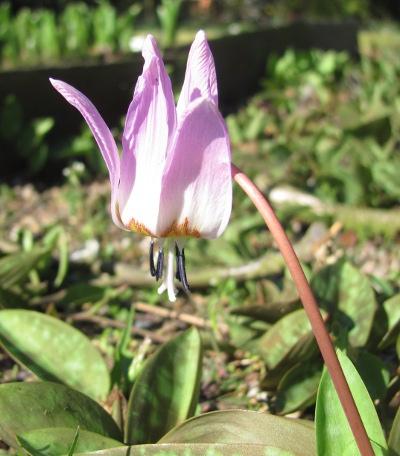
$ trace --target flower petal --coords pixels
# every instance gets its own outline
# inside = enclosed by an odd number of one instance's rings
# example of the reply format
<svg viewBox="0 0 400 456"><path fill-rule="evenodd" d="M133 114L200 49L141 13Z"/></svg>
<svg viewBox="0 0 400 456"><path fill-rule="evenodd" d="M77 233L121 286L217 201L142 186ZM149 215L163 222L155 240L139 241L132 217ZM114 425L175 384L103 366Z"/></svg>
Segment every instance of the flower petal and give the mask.
<svg viewBox="0 0 400 456"><path fill-rule="evenodd" d="M190 109L184 112L176 133L171 151L167 161L162 190L158 231L162 233L162 237L195 237L214 238L220 236L225 229L230 217L232 202L232 188L229 138L224 120L214 104L210 101L199 99L190 105Z"/></svg>
<svg viewBox="0 0 400 456"><path fill-rule="evenodd" d="M145 59L143 73L138 79L133 98L128 111L122 142L124 147L121 162L120 188L118 198L122 219L125 225L135 231L157 237L156 229L162 178L169 143L174 133L176 125L176 112L171 83L162 60L154 38L149 35L145 41L142 53Z"/></svg>
<svg viewBox="0 0 400 456"><path fill-rule="evenodd" d="M218 94L215 65L214 60L207 41L204 31L199 31L190 49L184 83L182 89L178 102L177 108L178 118L182 115L184 110L188 107L189 103L200 97L210 99L218 107Z"/></svg>
<svg viewBox="0 0 400 456"><path fill-rule="evenodd" d="M58 92L72 105L79 110L86 121L93 134L101 152L108 169L111 185L111 211L113 220L116 225L123 229L127 229L121 224L115 203L120 175L120 160L117 146L111 132L95 107L89 99L79 91L65 82L58 80L50 79L51 83Z"/></svg>

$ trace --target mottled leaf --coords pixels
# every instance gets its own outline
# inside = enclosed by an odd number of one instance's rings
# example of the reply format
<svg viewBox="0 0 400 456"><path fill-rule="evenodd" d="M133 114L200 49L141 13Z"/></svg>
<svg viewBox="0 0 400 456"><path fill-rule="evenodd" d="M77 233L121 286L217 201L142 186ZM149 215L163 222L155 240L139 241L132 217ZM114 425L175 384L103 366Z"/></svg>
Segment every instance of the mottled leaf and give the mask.
<svg viewBox="0 0 400 456"><path fill-rule="evenodd" d="M400 293L383 302L383 307L387 317L387 330L381 341L378 346L379 349L383 349L395 342L399 334L400 330Z"/></svg>
<svg viewBox="0 0 400 456"><path fill-rule="evenodd" d="M299 302L298 298L291 299L293 300L282 302L276 301L270 302L263 304L256 304L254 305L236 308L230 314L245 316L273 323L277 321L287 314L299 308L301 305Z"/></svg>
<svg viewBox="0 0 400 456"><path fill-rule="evenodd" d="M316 415L317 447L319 456L335 456L345 454L351 454L349 448L354 440L354 438L340 402L328 371L325 369L322 376L317 397ZM337 350L338 357L363 422L370 440L374 442L381 451L376 453L384 455L387 451L387 446L377 414L368 392L357 371L349 359L339 350Z"/></svg>
<svg viewBox="0 0 400 456"><path fill-rule="evenodd" d="M288 357L302 338L305 338L313 340L311 326L304 309L300 309L283 317L268 330L265 335L260 338L259 343L259 352L266 364L268 369L274 369ZM304 341L299 345L304 346Z"/></svg>
<svg viewBox="0 0 400 456"><path fill-rule="evenodd" d="M83 392L97 400L105 400L110 388L110 378L107 366L104 359L86 336L75 328L53 317L37 312L19 309L21 310L0 310L0 342L12 357L35 373L40 379L62 383Z"/></svg>
<svg viewBox="0 0 400 456"><path fill-rule="evenodd" d="M300 363L292 367L283 377L278 386L275 405L276 411L280 414L286 414L309 406L315 402L318 388L322 372L322 362L319 360L311 360L305 363Z"/></svg>
<svg viewBox="0 0 400 456"><path fill-rule="evenodd" d="M154 443L170 430L182 422L193 414L197 405L201 379L202 347L200 336L196 328L192 328L177 336L165 344L150 358L146 362L136 380L129 399L127 415L126 434L126 442L130 444Z"/></svg>
<svg viewBox="0 0 400 456"><path fill-rule="evenodd" d="M294 452L280 449L272 446L259 444L209 444L205 443L183 444L153 444L114 448L101 451L80 453L76 453L75 456L309 456L311 453L306 453Z"/></svg>
<svg viewBox="0 0 400 456"><path fill-rule="evenodd" d="M400 333L398 337L397 336L396 347L397 356L400 360Z"/></svg>
<svg viewBox="0 0 400 456"><path fill-rule="evenodd" d="M208 413L192 418L170 432L161 439L159 443L204 443L247 444L261 444L274 447L297 454L315 454L315 439L313 423L302 420L297 420L279 417L266 413L238 410L229 410Z"/></svg>
<svg viewBox="0 0 400 456"><path fill-rule="evenodd" d="M64 427L76 429L79 425L81 430L86 430L120 441L122 438L121 433L116 424L100 405L86 395L60 384L48 382L26 382L22 383L10 383L0 385L0 438L13 448L19 448L14 436L23 434L27 432L44 428L55 428Z"/></svg>
<svg viewBox="0 0 400 456"><path fill-rule="evenodd" d="M364 383L373 402L378 401L382 403L385 401L390 378L390 374L387 366L380 358L370 353L364 351L360 351L357 356L355 363L358 372L363 380Z"/></svg>
<svg viewBox="0 0 400 456"><path fill-rule="evenodd" d="M258 339L266 332L270 325L263 321L239 315L233 315L227 314L223 316L223 320L229 327L230 342L234 347L252 351L253 346L257 343Z"/></svg>
<svg viewBox="0 0 400 456"><path fill-rule="evenodd" d="M73 443L76 435L76 429L63 427L44 428L26 432L17 436L18 441L22 447L34 456L57 456L67 454ZM75 447L73 453L81 452L103 450L109 448L113 448L124 445L118 441L93 432L83 430L79 430Z"/></svg>
<svg viewBox="0 0 400 456"><path fill-rule="evenodd" d="M389 436L388 443L389 451L389 455L392 456L398 456L400 453L400 408L398 408Z"/></svg>
<svg viewBox="0 0 400 456"><path fill-rule="evenodd" d="M333 314L335 321L349 330L349 340L352 345L359 347L364 346L369 338L377 309L377 305L372 287L371 287L367 278L356 268L349 263L345 262L340 262L333 265L326 266L317 272L313 278L311 284L318 303L324 309Z"/></svg>

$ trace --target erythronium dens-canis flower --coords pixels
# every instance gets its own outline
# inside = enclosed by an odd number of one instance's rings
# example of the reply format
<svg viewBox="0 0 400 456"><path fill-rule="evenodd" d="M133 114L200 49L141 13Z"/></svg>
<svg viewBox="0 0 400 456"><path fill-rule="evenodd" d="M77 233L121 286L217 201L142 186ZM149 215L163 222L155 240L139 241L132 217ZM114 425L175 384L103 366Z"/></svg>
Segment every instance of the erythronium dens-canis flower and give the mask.
<svg viewBox="0 0 400 456"><path fill-rule="evenodd" d="M190 288L186 279L184 241L189 237L213 239L221 235L227 225L231 213L232 199L231 161L229 137L226 125L218 109L218 94L214 61L204 31L199 31L190 49L183 87L176 107L169 77L154 38L150 34L145 40L142 52L145 61L143 71L137 82L132 100L127 113L122 140L122 154L121 159L115 141L108 127L90 100L76 89L62 81L50 79L53 85L68 102L79 110L93 133L108 169L111 185L111 212L114 223L121 229L150 236L150 272L157 280L164 278L158 293L167 290L170 301L174 301L177 290L174 285L174 275L186 290ZM164 246L168 238L168 252L164 277ZM158 257L154 262L154 239L158 239Z"/></svg>

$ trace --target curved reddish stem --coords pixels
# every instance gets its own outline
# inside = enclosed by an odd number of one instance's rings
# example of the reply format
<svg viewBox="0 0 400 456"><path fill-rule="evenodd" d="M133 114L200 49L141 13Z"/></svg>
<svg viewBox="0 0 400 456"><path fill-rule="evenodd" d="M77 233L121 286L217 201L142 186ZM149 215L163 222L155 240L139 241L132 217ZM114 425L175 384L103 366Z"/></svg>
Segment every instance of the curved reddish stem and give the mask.
<svg viewBox="0 0 400 456"><path fill-rule="evenodd" d="M262 216L267 226L271 232L284 259L298 291L301 300L309 320L317 342L326 365L329 372L357 444L362 456L375 456L364 426L345 377L316 301L296 254L283 228L265 197L251 180L238 168L232 163L232 175L234 179L249 197Z"/></svg>

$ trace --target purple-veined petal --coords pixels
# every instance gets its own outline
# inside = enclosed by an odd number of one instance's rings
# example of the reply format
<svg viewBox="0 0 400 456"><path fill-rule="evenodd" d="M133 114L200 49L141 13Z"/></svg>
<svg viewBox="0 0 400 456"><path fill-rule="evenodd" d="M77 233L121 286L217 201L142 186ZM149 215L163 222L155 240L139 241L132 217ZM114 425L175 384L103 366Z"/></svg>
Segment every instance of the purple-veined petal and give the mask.
<svg viewBox="0 0 400 456"><path fill-rule="evenodd" d="M190 105L189 109L184 112L180 120L168 160L163 181L159 225L158 229L162 237L194 237L215 238L222 234L229 220L232 204L232 191L230 147L225 122L214 104L208 100L199 99Z"/></svg>
<svg viewBox="0 0 400 456"><path fill-rule="evenodd" d="M121 162L120 188L118 194L118 201L122 220L129 229L158 238L157 224L162 177L169 144L173 136L176 125L176 112L171 83L154 39L150 34L145 41L142 54L145 59L143 72L136 85L134 95L127 114L122 142L124 147Z"/></svg>
<svg viewBox="0 0 400 456"><path fill-rule="evenodd" d="M126 229L122 224L117 213L116 202L119 178L120 178L120 160L117 146L111 132L103 119L91 101L79 91L70 85L62 81L58 80L50 79L50 81L56 90L73 106L78 109L84 118L92 132L99 147L108 169L111 185L111 211L113 220L116 225L122 229Z"/></svg>
<svg viewBox="0 0 400 456"><path fill-rule="evenodd" d="M216 75L214 60L207 41L205 33L202 30L197 33L194 41L191 47L189 54L184 82L177 106L178 119L192 101L200 97L210 99L218 107L218 95Z"/></svg>

